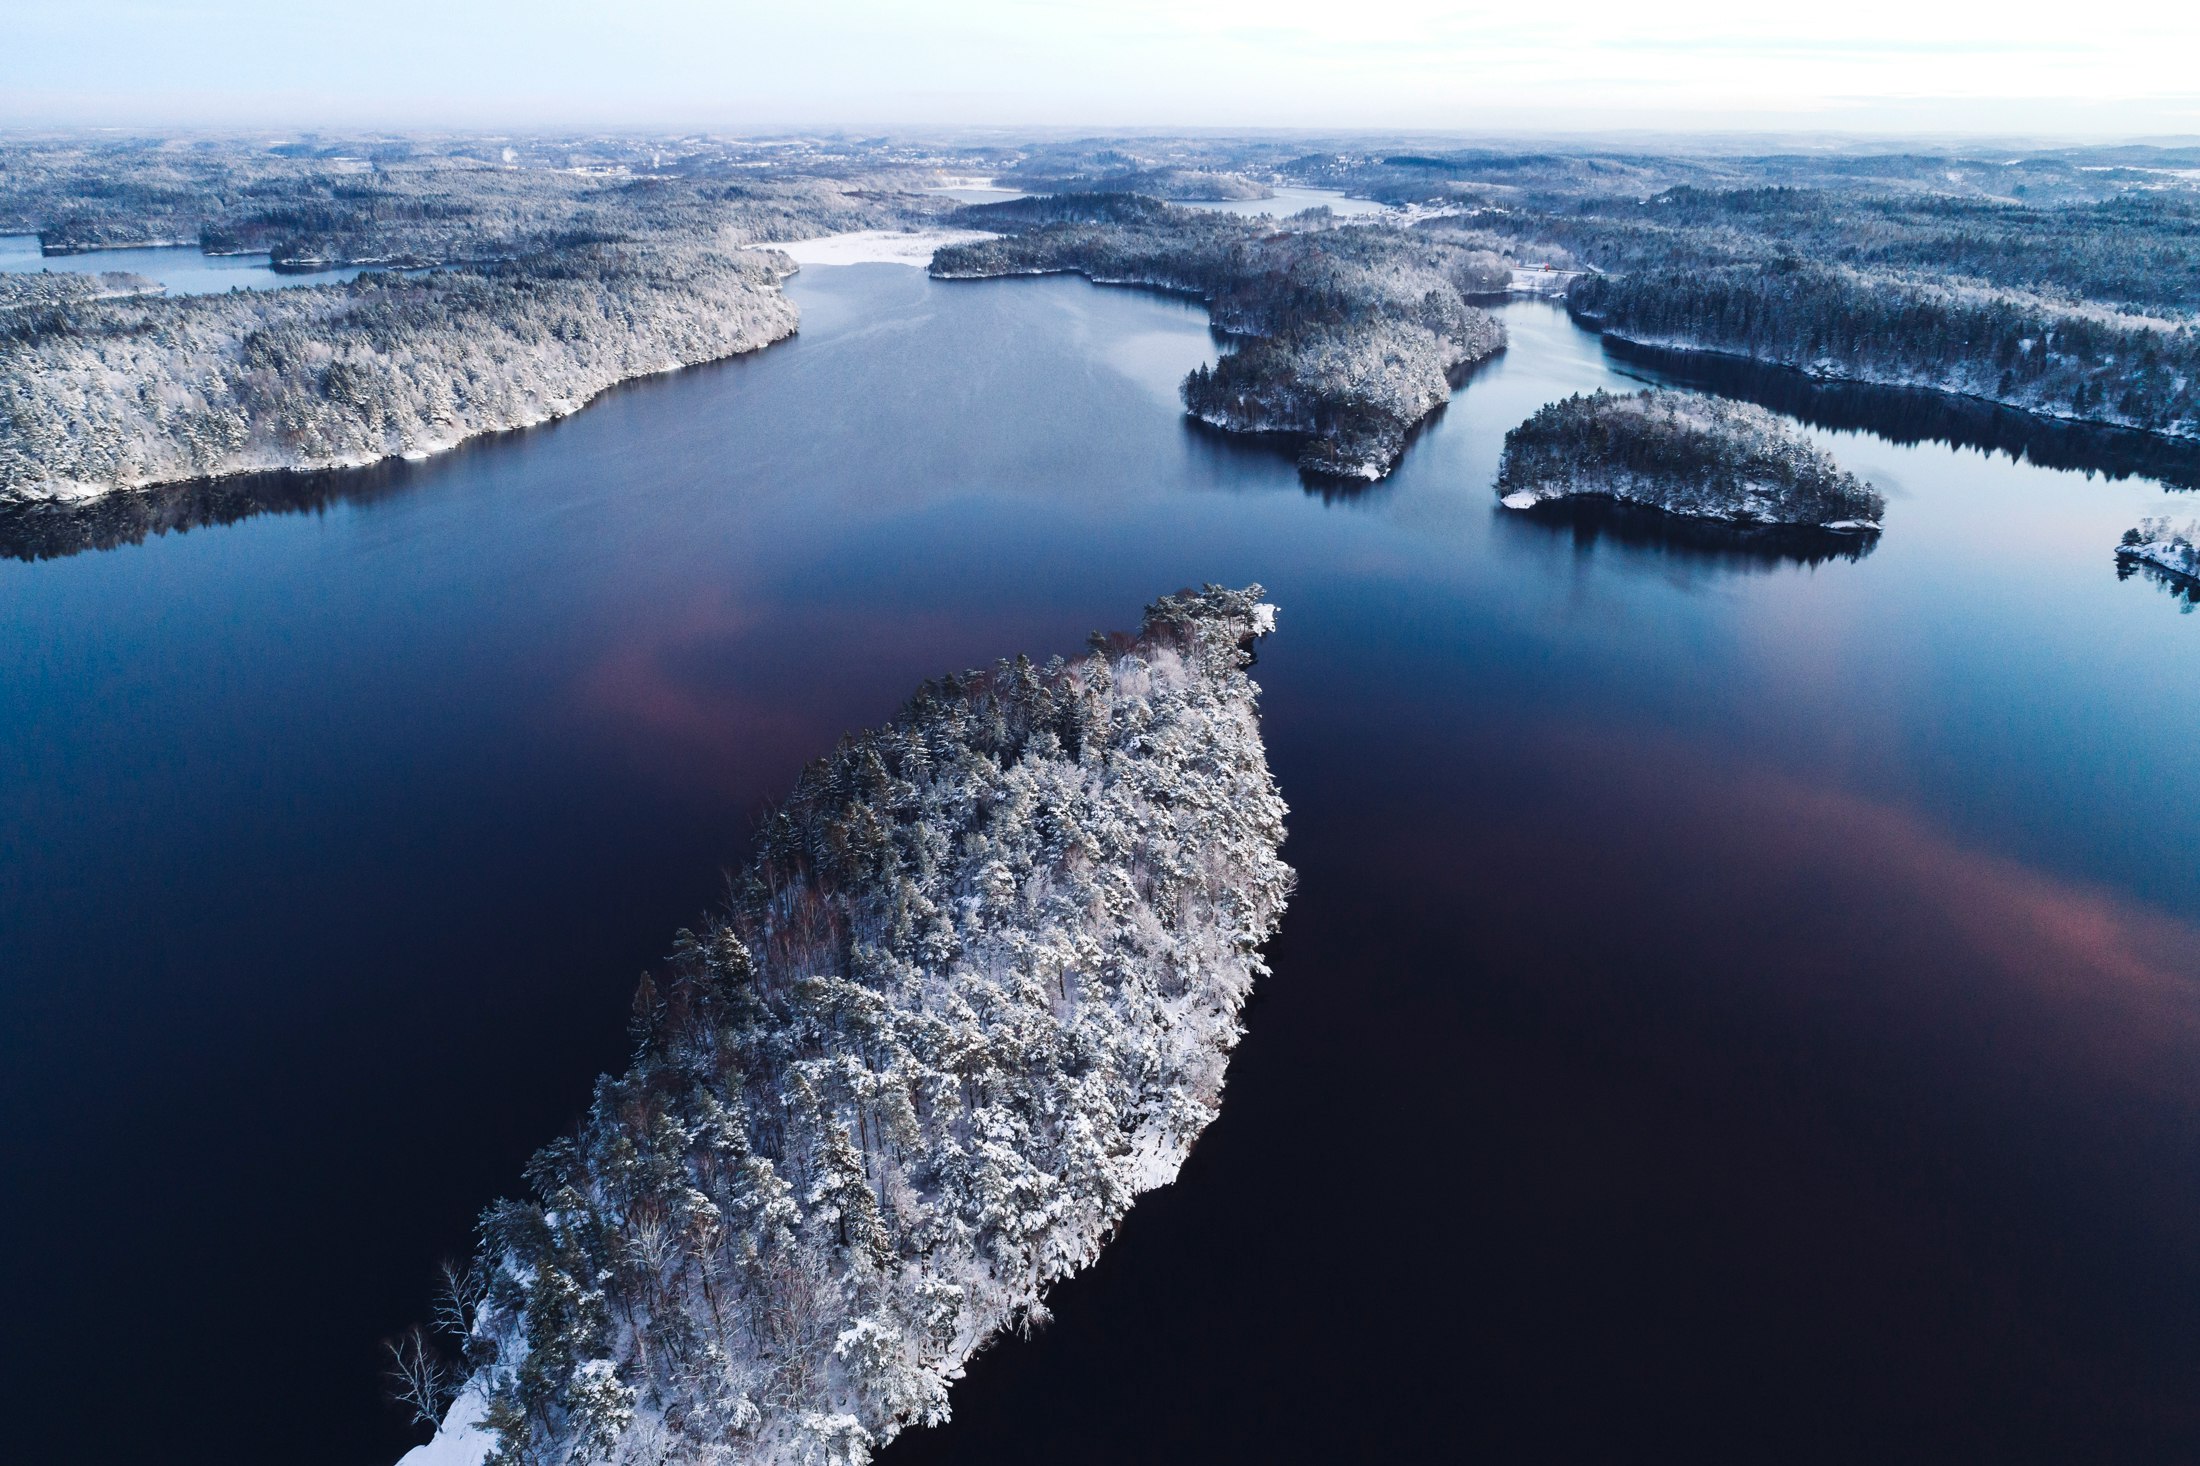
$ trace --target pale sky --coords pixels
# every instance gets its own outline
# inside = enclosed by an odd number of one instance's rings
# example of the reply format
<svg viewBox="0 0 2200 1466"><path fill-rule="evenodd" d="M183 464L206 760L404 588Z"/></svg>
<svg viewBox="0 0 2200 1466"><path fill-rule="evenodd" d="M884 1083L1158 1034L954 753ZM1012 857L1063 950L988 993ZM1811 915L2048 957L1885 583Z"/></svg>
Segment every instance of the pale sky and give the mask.
<svg viewBox="0 0 2200 1466"><path fill-rule="evenodd" d="M0 0L0 125L609 127L1144 126L1558 131L1608 129L1983 133L2022 137L2200 134L2200 4L1934 3L1927 1L1580 0L1552 5L1386 0L1128 0L1097 4L1012 0L772 0L622 0L379 0L358 6L266 0Z"/></svg>

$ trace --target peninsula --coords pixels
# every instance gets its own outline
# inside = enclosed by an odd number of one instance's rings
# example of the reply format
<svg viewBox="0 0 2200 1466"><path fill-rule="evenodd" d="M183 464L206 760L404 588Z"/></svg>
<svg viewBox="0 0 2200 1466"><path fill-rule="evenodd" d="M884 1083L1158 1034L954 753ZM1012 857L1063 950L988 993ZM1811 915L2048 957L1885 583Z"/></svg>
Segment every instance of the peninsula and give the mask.
<svg viewBox="0 0 2200 1466"><path fill-rule="evenodd" d="M1182 385L1187 413L1230 432L1287 435L1300 441L1299 466L1312 477L1373 481L1393 469L1412 429L1448 400L1455 375L1503 349L1503 326L1466 297L1505 293L1511 266L1495 255L1377 224L1339 226L1322 210L1277 224L1173 206L1132 194L1082 194L1020 200L965 209L960 218L972 227L1004 231L1005 237L941 249L930 267L939 279L981 279L1045 273L1078 273L1098 283L1144 286L1193 295L1207 302L1215 325L1233 344L1214 366L1197 368Z"/></svg>
<svg viewBox="0 0 2200 1466"><path fill-rule="evenodd" d="M0 174L0 230L34 230L49 254L147 245L187 236L207 253L265 252L279 271L354 264L382 267L350 281L225 294L168 297L135 276L25 273L0 274L0 506L90 500L114 491L263 470L332 468L434 453L479 434L531 425L571 412L620 381L755 350L794 332L798 314L779 289L794 263L756 246L847 230L903 226L941 212L943 205L860 172L807 177L782 160L768 179L746 169L745 154L700 146L668 167L660 148L626 160L577 162L573 148L534 158L461 140L302 157L247 145L16 146Z"/></svg>

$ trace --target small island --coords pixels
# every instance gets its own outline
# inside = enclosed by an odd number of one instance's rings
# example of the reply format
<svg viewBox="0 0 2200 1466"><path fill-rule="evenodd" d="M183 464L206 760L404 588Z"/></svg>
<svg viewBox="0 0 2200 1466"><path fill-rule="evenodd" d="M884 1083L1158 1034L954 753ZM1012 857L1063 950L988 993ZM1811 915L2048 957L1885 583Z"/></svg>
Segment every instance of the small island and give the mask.
<svg viewBox="0 0 2200 1466"><path fill-rule="evenodd" d="M1599 497L1686 517L1856 533L1877 533L1885 508L1883 497L1774 414L1757 406L1682 392L1652 388L1638 393L1577 395L1546 406L1507 434L1497 485L1506 508L1525 510L1546 502Z"/></svg>
<svg viewBox="0 0 2200 1466"><path fill-rule="evenodd" d="M2152 517L2141 521L2138 526L2126 531L2116 551L2118 562L2126 566L2145 566L2164 573L2189 589L2200 589L2200 520L2175 528L2167 517Z"/></svg>

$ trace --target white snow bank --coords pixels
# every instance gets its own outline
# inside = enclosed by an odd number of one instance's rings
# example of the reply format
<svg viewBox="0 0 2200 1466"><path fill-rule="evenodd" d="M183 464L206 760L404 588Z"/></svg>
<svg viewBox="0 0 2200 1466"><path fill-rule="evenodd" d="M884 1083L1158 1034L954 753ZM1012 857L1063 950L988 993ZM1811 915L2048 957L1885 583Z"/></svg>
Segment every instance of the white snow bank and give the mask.
<svg viewBox="0 0 2200 1466"><path fill-rule="evenodd" d="M452 1404L443 1423L432 1440L409 1451L399 1461L397 1466L480 1466L496 1443L494 1435L482 1426L485 1404L477 1390L468 1387Z"/></svg>
<svg viewBox="0 0 2200 1466"><path fill-rule="evenodd" d="M888 263L922 267L928 265L934 252L942 247L995 237L986 231L940 230L913 231L867 230L825 236L785 243L755 246L785 253L802 265L847 265L869 263Z"/></svg>

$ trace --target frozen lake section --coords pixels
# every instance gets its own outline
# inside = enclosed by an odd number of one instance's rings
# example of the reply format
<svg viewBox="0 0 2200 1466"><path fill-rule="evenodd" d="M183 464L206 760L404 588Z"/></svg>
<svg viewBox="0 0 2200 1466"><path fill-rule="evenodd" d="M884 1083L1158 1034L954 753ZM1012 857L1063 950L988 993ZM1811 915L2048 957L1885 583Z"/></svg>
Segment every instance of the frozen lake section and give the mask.
<svg viewBox="0 0 2200 1466"><path fill-rule="evenodd" d="M60 273L92 273L123 272L141 275L162 284L170 295L221 293L233 289L270 289L346 281L362 272L363 266L348 266L310 272L280 272L273 269L266 254L208 255L189 244L105 249L62 255L44 255L37 235L0 235L0 272L33 273L44 270Z"/></svg>
<svg viewBox="0 0 2200 1466"><path fill-rule="evenodd" d="M982 204L1002 202L1030 196L1022 190L999 186L995 180L981 177L952 179L946 183L925 189L925 192L949 198L964 204Z"/></svg>
<svg viewBox="0 0 2200 1466"><path fill-rule="evenodd" d="M822 236L811 239L751 247L778 251L792 257L798 265L844 265L878 263L901 264L924 268L938 248L994 237L986 231L938 230L910 231L870 230Z"/></svg>

